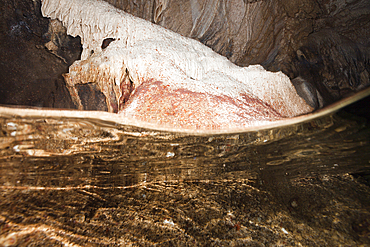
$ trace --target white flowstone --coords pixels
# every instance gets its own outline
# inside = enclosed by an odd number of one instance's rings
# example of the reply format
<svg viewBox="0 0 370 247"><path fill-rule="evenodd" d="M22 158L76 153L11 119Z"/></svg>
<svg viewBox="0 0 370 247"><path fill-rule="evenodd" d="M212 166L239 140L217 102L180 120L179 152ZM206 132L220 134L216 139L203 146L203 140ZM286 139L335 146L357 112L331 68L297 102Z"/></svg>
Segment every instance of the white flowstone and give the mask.
<svg viewBox="0 0 370 247"><path fill-rule="evenodd" d="M313 110L297 93L289 78L281 72L269 72L259 65L244 67L236 66L224 57L197 41L180 35L176 33L124 12L101 0L42 0L42 12L43 16L62 21L69 35L80 36L83 48L81 60L74 62L65 78L70 90L73 99L82 108L75 85L93 82L97 83L107 99L108 110L113 112L113 102L118 102L120 113L128 117L136 118L135 112L143 101L138 97L129 100L126 105L119 105L120 98L125 92L126 85L133 82L134 94L144 82L159 81L170 90L184 89L191 92L207 95L209 102L216 105L212 108L218 119L211 120L217 123L223 128L228 127L231 118L240 123L236 127L263 124L281 117L291 117L307 113ZM260 100L265 107L270 108L278 114L272 117L252 118L240 119L245 109L238 106L245 103L245 95L251 98ZM225 103L215 104L217 96L235 100L236 104ZM105 39L115 39L103 50L102 44Z"/></svg>

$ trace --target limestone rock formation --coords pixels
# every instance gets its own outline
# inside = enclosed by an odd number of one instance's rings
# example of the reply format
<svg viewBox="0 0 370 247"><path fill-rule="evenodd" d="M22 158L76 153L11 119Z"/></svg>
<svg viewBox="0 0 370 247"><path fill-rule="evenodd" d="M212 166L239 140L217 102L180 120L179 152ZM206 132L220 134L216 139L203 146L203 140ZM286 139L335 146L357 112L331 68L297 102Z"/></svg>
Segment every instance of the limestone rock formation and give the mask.
<svg viewBox="0 0 370 247"><path fill-rule="evenodd" d="M317 90L316 94L322 95L323 101L321 107L370 85L370 31L370 2L365 0L348 1L340 0L320 0L316 1L304 0L298 1L284 0L280 1L268 0L156 0L147 1L105 0L128 12L146 19L189 37L199 40L217 52L225 56L239 66L247 66L251 64L261 64L267 69L273 71L282 71L292 79L300 77Z"/></svg>
<svg viewBox="0 0 370 247"><path fill-rule="evenodd" d="M139 18L133 16L115 8L111 5L99 0L43 0L42 11L44 16L60 20L67 29L67 33L73 36L80 36L83 48L81 59L72 65L65 77L73 99L79 107L83 108L76 86L80 84L96 83L106 99L109 112L118 112L127 117L170 127L216 129L239 128L264 124L285 117L292 117L310 112L312 109L296 92L288 77L281 73L274 73L266 71L260 66L239 67L201 43ZM113 41L109 44L103 43L108 40Z"/></svg>

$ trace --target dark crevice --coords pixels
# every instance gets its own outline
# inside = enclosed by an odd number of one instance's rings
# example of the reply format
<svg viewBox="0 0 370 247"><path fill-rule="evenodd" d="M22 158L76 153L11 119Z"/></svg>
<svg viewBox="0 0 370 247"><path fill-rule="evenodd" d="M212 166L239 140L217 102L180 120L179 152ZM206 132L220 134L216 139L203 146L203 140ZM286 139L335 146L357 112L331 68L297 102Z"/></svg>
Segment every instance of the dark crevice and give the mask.
<svg viewBox="0 0 370 247"><path fill-rule="evenodd" d="M101 47L103 49L107 48L111 42L115 41L115 39L113 38L107 38L103 40Z"/></svg>
<svg viewBox="0 0 370 247"><path fill-rule="evenodd" d="M98 86L94 83L89 83L85 84L80 84L76 85L76 88L84 110L93 110L108 111L108 109L106 105L106 100L104 94L100 91Z"/></svg>
<svg viewBox="0 0 370 247"><path fill-rule="evenodd" d="M121 96L119 100L119 110L123 109L123 108L125 104L129 99L131 95L135 88L133 81L129 78L129 72L126 68L126 74L125 79L121 82L120 86L121 92Z"/></svg>

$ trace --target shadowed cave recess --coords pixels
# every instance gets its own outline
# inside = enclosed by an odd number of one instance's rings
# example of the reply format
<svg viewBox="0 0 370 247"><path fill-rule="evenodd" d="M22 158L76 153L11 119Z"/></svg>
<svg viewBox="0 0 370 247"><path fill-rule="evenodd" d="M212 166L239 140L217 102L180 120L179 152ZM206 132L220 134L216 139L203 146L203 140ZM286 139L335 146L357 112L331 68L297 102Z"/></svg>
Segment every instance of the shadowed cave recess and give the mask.
<svg viewBox="0 0 370 247"><path fill-rule="evenodd" d="M127 12L186 36L200 41L239 66L260 64L269 71L281 71L289 76L301 96L314 108L322 107L362 89L369 85L370 64L370 2L366 0L295 1L285 0L278 1L268 0L144 0L139 1L119 0L106 0L111 4ZM41 0L4 0L1 4L1 40L0 59L2 68L0 75L0 104L60 108L76 109L62 76L74 61L80 59L82 49L80 39L66 35L66 30L59 21L41 17ZM96 84L92 83L78 85L77 89L84 110L100 110L107 111L108 107L104 96L99 90ZM115 39L105 39L100 48L105 49ZM126 101L128 96L123 96L122 101Z"/></svg>

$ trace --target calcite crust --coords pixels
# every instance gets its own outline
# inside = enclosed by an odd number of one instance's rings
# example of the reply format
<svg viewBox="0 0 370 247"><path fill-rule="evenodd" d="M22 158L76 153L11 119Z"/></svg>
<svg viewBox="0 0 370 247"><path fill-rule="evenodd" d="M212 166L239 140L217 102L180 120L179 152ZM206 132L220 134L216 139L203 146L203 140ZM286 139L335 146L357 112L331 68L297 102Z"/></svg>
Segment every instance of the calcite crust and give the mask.
<svg viewBox="0 0 370 247"><path fill-rule="evenodd" d="M117 112L126 117L173 128L206 129L218 129L241 128L266 124L283 118L296 116L307 113L313 110L297 93L289 78L281 72L272 73L257 65L242 67L236 66L224 57L197 41L180 35L117 9L102 0L43 0L42 12L44 16L60 20L67 29L67 33L73 36L80 36L83 47L81 60L75 62L69 69L69 73L64 76L73 99L78 106L83 108L75 85L89 83L96 83L105 96L109 112Z"/></svg>

